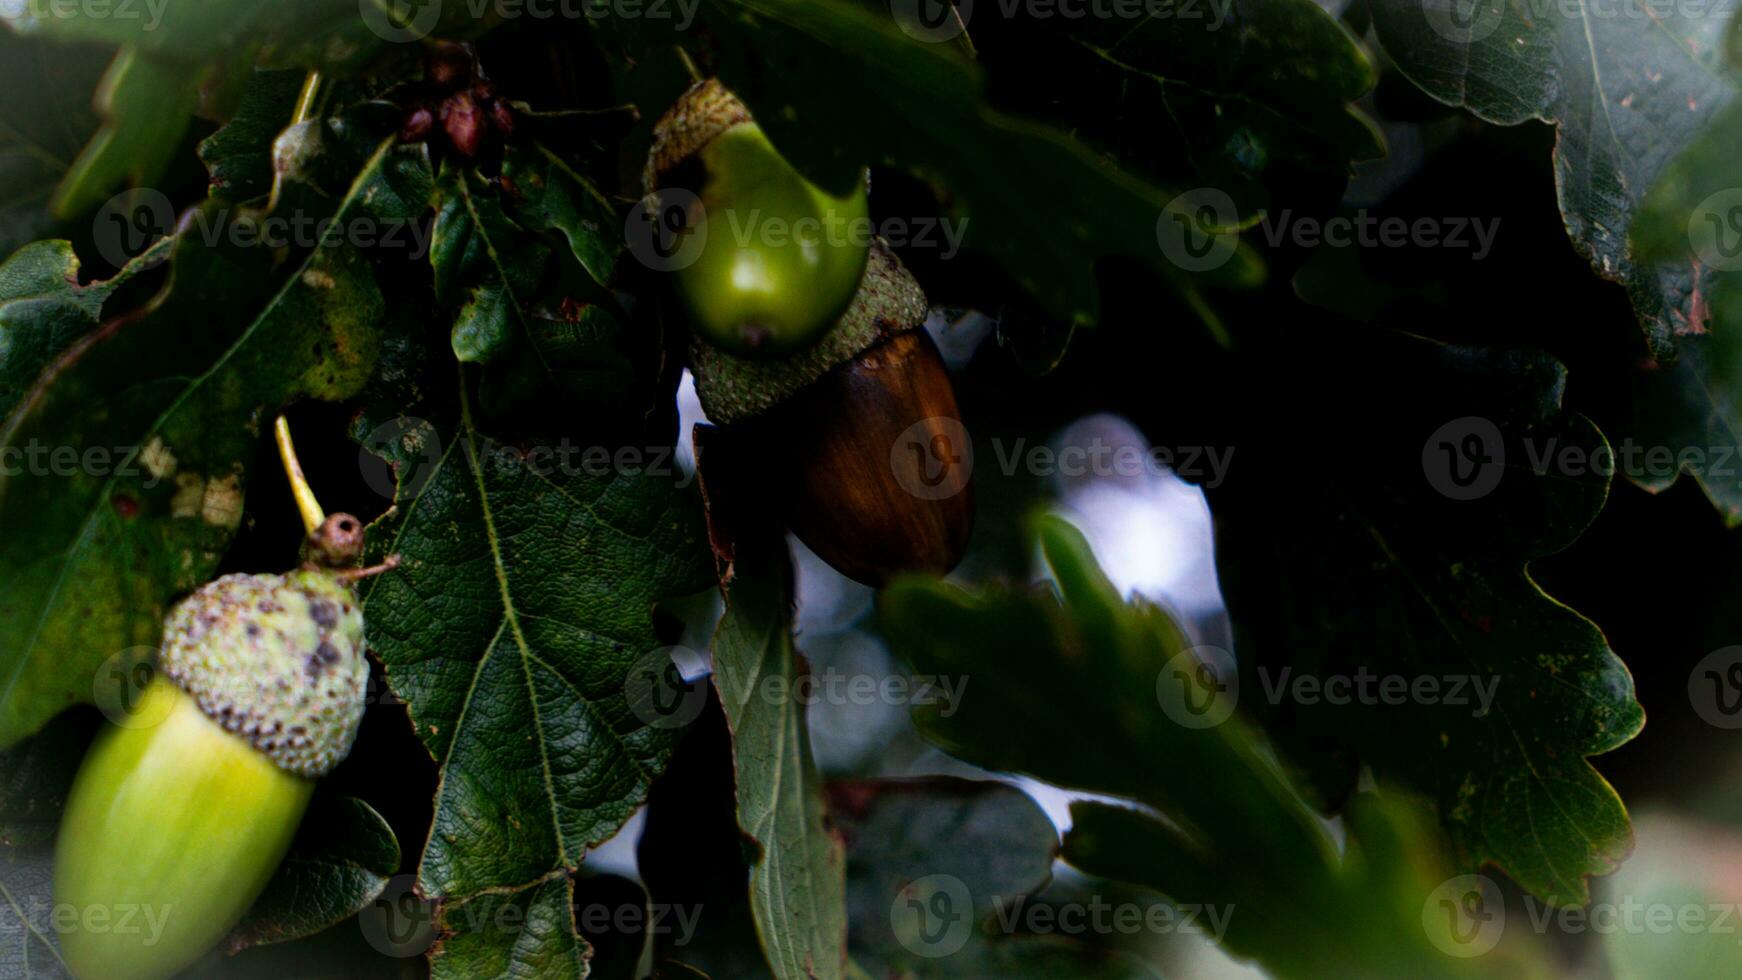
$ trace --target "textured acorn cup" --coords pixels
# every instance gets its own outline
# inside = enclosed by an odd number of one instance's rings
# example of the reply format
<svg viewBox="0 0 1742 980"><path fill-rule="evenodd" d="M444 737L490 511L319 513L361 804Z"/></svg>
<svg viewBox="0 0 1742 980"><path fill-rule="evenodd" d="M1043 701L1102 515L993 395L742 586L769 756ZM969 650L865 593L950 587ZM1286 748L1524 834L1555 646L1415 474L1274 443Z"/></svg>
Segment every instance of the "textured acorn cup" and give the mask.
<svg viewBox="0 0 1742 980"><path fill-rule="evenodd" d="M78 773L64 813L55 859L55 900L77 912L75 927L60 936L63 959L76 977L146 979L172 976L211 949L235 926L280 865L313 792L315 782L347 755L361 720L367 676L361 612L341 570L361 552L361 522L340 513L327 519L310 539L308 565L285 575L229 575L207 584L174 607L167 618L158 671L128 722L100 733ZM134 928L119 928L124 915Z"/></svg>
<svg viewBox="0 0 1742 980"><path fill-rule="evenodd" d="M698 396L710 420L746 433L785 523L819 556L848 577L876 587L903 571L947 572L961 560L971 534L974 512L970 453L948 372L923 325L928 305L916 280L884 242L875 242L861 285L847 313L819 344L792 357L771 361L735 357L698 340L690 350Z"/></svg>
<svg viewBox="0 0 1742 980"><path fill-rule="evenodd" d="M672 277L696 332L724 350L743 355L771 357L792 353L813 344L848 307L867 261L867 242L857 239L869 226L869 205L863 182L845 197L834 197L809 182L778 153L742 103L715 79L693 85L658 122L644 174L645 191L650 194L682 190L694 195L684 210L686 232L699 236L700 251Z"/></svg>

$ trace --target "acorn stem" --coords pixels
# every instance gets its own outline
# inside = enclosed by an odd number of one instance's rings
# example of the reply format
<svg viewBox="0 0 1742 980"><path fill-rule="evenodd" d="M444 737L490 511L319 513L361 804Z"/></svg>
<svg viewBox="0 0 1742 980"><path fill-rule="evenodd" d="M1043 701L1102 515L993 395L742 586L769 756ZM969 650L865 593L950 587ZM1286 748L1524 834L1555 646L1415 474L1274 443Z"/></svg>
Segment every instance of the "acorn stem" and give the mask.
<svg viewBox="0 0 1742 980"><path fill-rule="evenodd" d="M289 429L287 420L282 414L276 418L275 429L276 440L282 462L307 533L312 535L320 528L325 519L325 515L301 468Z"/></svg>
<svg viewBox="0 0 1742 980"><path fill-rule="evenodd" d="M306 120L313 114L316 102L323 80L321 73L317 71L309 71L301 88L291 121L293 125Z"/></svg>

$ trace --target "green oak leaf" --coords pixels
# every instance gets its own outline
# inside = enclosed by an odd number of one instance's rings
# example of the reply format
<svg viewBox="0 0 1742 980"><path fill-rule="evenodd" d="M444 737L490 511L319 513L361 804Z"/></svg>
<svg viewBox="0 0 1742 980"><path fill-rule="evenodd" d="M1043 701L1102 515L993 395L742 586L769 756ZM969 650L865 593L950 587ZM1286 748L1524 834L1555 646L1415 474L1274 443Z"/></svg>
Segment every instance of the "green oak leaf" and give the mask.
<svg viewBox="0 0 1742 980"><path fill-rule="evenodd" d="M324 153L335 165L347 158L347 179L328 191L291 181L277 214L337 219L316 247L287 251L263 247L252 238L261 216L212 206L194 211L173 241L167 284L157 298L137 314L110 319L60 357L0 426L0 452L23 455L25 465L0 472L0 518L10 529L0 547L0 743L12 744L68 705L92 699L92 678L108 656L157 641L166 604L210 577L242 517L248 467L277 407L297 397L343 400L362 388L377 350L376 322L386 307L369 261L343 238L348 221L414 221L423 211L430 179L426 157L339 120Z"/></svg>
<svg viewBox="0 0 1742 980"><path fill-rule="evenodd" d="M288 854L270 882L225 943L230 953L253 946L291 941L318 933L360 912L378 897L400 865L399 843L384 819L369 804L355 798L319 795L305 815Z"/></svg>
<svg viewBox="0 0 1742 980"><path fill-rule="evenodd" d="M1630 233L1640 259L1668 272L1692 270L1702 286L1689 300L1694 313L1688 329L1678 338L1676 357L1641 377L1640 420L1635 429L1644 445L1697 448L1700 457L1664 466L1641 467L1630 476L1653 491L1667 489L1683 466L1695 475L1732 527L1742 523L1742 346L1742 261L1738 261L1742 229L1742 182L1737 179L1736 162L1742 152L1742 104L1731 104L1662 172L1644 200Z"/></svg>
<svg viewBox="0 0 1742 980"><path fill-rule="evenodd" d="M1734 8L1672 9L1635 17L1636 11L1589 11L1582 5L1535 8L1492 0L1367 0L1376 34L1403 73L1434 98L1505 126L1538 119L1558 127L1554 166L1560 211L1573 244L1601 276L1625 286L1654 353L1665 366L1642 386L1644 424L1636 437L1663 446L1742 449L1735 433L1737 412L1721 395L1727 368L1705 346L1712 272L1698 263L1643 263L1629 245L1629 232L1649 192L1679 154L1696 142L1732 101L1739 75L1723 59ZM1742 519L1742 496L1733 477L1708 472L1705 463L1672 467L1667 478L1630 466L1628 474L1650 490L1670 483L1679 468L1690 472L1733 524Z"/></svg>
<svg viewBox="0 0 1742 980"><path fill-rule="evenodd" d="M1027 773L1065 787L1140 801L1156 813L1101 802L1075 804L1063 856L1086 872L1150 886L1177 902L1230 908L1222 944L1237 957L1256 959L1275 975L1468 976L1487 966L1451 959L1434 948L1420 925L1423 906L1448 874L1425 827L1388 815L1369 833L1370 809L1359 799L1348 812L1355 842L1408 837L1365 865L1363 843L1341 850L1280 767L1256 727L1237 711L1232 689L1204 670L1190 641L1164 610L1140 600L1126 603L1099 569L1082 534L1060 518L1044 517L1035 525L1053 588L1021 592L993 589L972 593L934 579L913 577L897 581L884 594L879 621L892 647L922 672L965 677L973 683L951 716L936 706L916 706L913 717L927 737L960 758L996 769ZM1511 953L1495 952L1490 962L1509 961Z"/></svg>
<svg viewBox="0 0 1742 980"><path fill-rule="evenodd" d="M699 507L669 479L643 473L596 475L588 467L538 464L540 458L491 441L475 425L467 394L456 426L420 434L419 449L434 459L371 534L372 552L402 556L396 572L376 578L365 593L368 640L383 661L393 691L407 702L416 731L442 768L434 823L419 866L422 888L434 897L475 895L488 889L520 887L557 869L577 866L585 849L613 835L639 804L670 756L675 733L640 718L625 691L639 661L658 647L651 618L656 601L705 587L707 564Z"/></svg>
<svg viewBox="0 0 1742 980"><path fill-rule="evenodd" d="M750 865L750 899L756 927L773 974L781 980L843 977L847 942L847 916L842 842L829 825L802 704L792 693L809 669L793 643L792 569L784 538L766 527L759 540L739 539L733 573L722 587L727 607L713 639L714 680L731 729L739 825L757 846ZM706 485L712 509L718 488Z"/></svg>
<svg viewBox="0 0 1742 980"><path fill-rule="evenodd" d="M975 46L1001 104L1016 105L1069 129L1074 135L1113 154L1122 165L1165 185L1215 187L1228 194L1242 215L1269 206L1268 186L1301 172L1346 177L1353 162L1384 155L1383 139L1372 122L1350 104L1374 87L1375 68L1355 37L1332 15L1312 0L1234 0L1181 7L1173 18L1091 17L1076 19L981 18L970 21Z"/></svg>
<svg viewBox="0 0 1742 980"><path fill-rule="evenodd" d="M1185 219L1199 238L1216 241L1226 228L1204 221L1196 208L1169 207L1176 194L1142 182L1101 159L1058 129L998 112L987 103L981 71L947 45L923 43L903 35L889 20L851 4L810 0L721 0L704 11L710 25L724 40L720 76L747 102L785 155L822 182L839 190L849 185L864 164L886 164L919 172L945 183L967 221L965 242L997 259L1026 291L1057 317L1078 325L1094 322L1098 307L1094 262L1101 257L1121 254L1141 261L1190 297L1205 285L1247 286L1263 276L1256 255L1236 242L1208 268L1193 274L1171 261L1157 237L1164 220Z"/></svg>
<svg viewBox="0 0 1742 980"><path fill-rule="evenodd" d="M1352 375L1340 350L1310 348L1321 338L1296 337L1247 381L1296 407L1286 430L1254 414L1249 427L1228 433L1240 451L1227 480L1208 494L1219 525L1218 564L1237 639L1239 701L1259 716L1332 802L1349 792L1359 764L1434 799L1463 861L1473 868L1492 861L1541 898L1557 904L1585 902L1588 876L1612 872L1632 849L1632 834L1623 802L1586 758L1613 750L1636 735L1644 721L1630 675L1595 624L1545 593L1530 576L1530 562L1564 549L1579 537L1606 502L1611 448L1590 421L1562 409L1566 369L1545 354L1461 349L1373 330L1350 338L1389 369ZM1334 679L1344 688L1339 701L1318 686Z"/></svg>
<svg viewBox="0 0 1742 980"><path fill-rule="evenodd" d="M915 780L845 780L829 784L830 804L847 843L847 884L851 954L854 964L870 976L954 976L1121 978L1153 980L1162 974L1136 958L1097 946L1093 936L1035 935L1007 927L1050 881L1060 846L1051 820L1025 792L998 782L938 777ZM929 905L914 883L954 879L945 905ZM934 912L960 916L961 929L929 918ZM972 907L953 907L964 894Z"/></svg>
<svg viewBox="0 0 1742 980"><path fill-rule="evenodd" d="M197 104L201 74L195 67L129 46L120 50L104 76L96 96L96 106L104 121L58 184L50 207L62 219L95 210L121 184L144 188L159 177L170 162Z"/></svg>
<svg viewBox="0 0 1742 980"><path fill-rule="evenodd" d="M484 894L443 905L438 922L443 936L431 954L430 968L432 980L469 980L476 977L503 977L516 976L576 980L589 976L590 947L577 933L572 906L574 885L568 874L558 873L519 889Z"/></svg>
<svg viewBox="0 0 1742 980"><path fill-rule="evenodd" d="M79 285L79 261L68 241L40 241L22 247L0 265L0 416L9 415L39 376L78 340L98 327L104 303L132 277L160 262L170 252L168 238L153 244L109 281Z"/></svg>

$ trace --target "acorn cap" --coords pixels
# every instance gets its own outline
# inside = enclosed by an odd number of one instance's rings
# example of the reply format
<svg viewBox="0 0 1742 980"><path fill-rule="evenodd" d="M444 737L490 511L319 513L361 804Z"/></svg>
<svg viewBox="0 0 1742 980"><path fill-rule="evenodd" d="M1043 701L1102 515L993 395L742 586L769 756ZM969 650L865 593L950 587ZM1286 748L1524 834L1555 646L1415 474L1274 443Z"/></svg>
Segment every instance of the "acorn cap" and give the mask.
<svg viewBox="0 0 1742 980"><path fill-rule="evenodd" d="M754 122L746 106L716 79L711 78L695 84L682 95L655 124L653 142L644 166L643 191L650 194L661 188L666 175L721 133L735 126Z"/></svg>
<svg viewBox="0 0 1742 980"><path fill-rule="evenodd" d="M240 736L284 770L313 779L327 773L349 753L362 718L368 676L361 611L349 586L331 569L311 567L284 574L230 574L207 584L174 607L167 618L159 668L192 697L204 714L226 730Z"/></svg>
<svg viewBox="0 0 1742 980"><path fill-rule="evenodd" d="M724 426L754 418L794 396L833 369L854 359L863 351L923 325L928 307L922 288L882 238L873 241L866 269L852 302L839 321L816 344L794 355L773 360L739 357L723 351L698 338L692 340L690 356L700 402L710 422Z"/></svg>

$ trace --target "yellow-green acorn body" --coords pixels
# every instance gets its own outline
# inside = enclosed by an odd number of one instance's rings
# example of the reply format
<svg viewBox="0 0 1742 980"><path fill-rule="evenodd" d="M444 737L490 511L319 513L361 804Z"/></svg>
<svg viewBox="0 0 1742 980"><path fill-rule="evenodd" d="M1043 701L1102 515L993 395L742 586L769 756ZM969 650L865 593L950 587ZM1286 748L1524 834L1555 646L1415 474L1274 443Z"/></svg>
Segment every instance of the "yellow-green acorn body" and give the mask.
<svg viewBox="0 0 1742 980"><path fill-rule="evenodd" d="M346 757L361 722L368 674L361 613L343 567L361 552L361 525L354 517L334 514L311 538L313 558L305 567L283 575L229 575L205 585L171 609L155 675L130 726L109 726L96 740L74 782L57 843L54 884L57 906L72 908L59 939L66 964L80 979L170 977L220 943L265 887L288 849L318 779Z"/></svg>
<svg viewBox="0 0 1742 980"><path fill-rule="evenodd" d="M741 103L716 81L708 80L689 90L656 126L656 141L645 178L650 193L678 187L695 195L684 215L688 230L703 237L698 257L675 272L676 284L696 332L720 348L740 355L779 356L813 344L848 308L866 265L870 239L868 194L863 182L845 197L834 197L808 181L781 156Z"/></svg>

